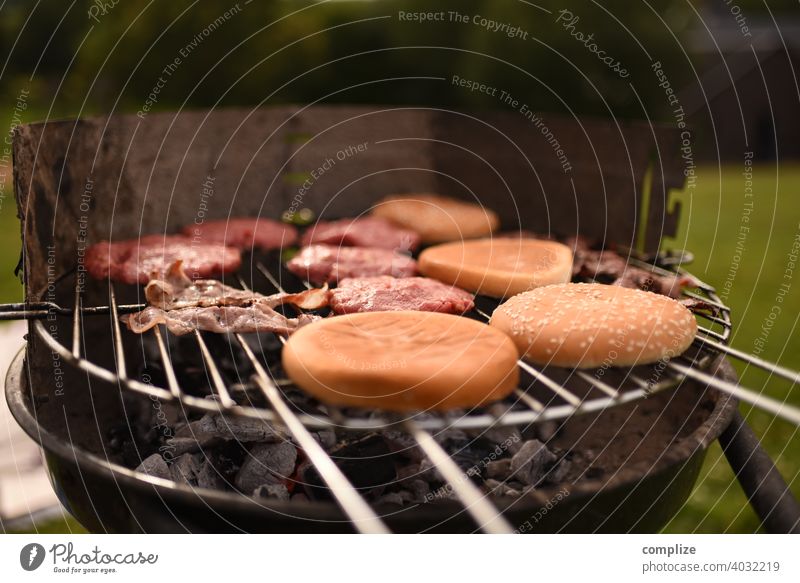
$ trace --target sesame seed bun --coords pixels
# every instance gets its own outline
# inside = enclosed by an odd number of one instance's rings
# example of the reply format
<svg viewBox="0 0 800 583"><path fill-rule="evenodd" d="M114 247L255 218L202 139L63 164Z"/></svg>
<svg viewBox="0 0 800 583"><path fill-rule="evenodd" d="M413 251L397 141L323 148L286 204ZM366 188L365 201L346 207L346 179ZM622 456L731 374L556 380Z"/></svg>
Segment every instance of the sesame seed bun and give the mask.
<svg viewBox="0 0 800 583"><path fill-rule="evenodd" d="M418 268L424 275L473 292L498 298L509 297L542 286L569 282L572 274L573 255L569 247L555 241L517 238L492 238L442 244L426 249L419 257Z"/></svg>
<svg viewBox="0 0 800 583"><path fill-rule="evenodd" d="M481 237L491 234L499 225L499 218L495 212L478 204L470 203L451 198L433 194L407 194L387 196L372 210L372 214L388 220L402 227L410 229L418 233L424 243L436 243Z"/></svg>
<svg viewBox="0 0 800 583"><path fill-rule="evenodd" d="M439 410L476 406L504 398L518 385L517 348L502 331L471 319L442 313L396 311L359 313L321 320L301 328L290 337L282 352L283 366L290 379L321 401L336 405L375 408L398 411Z"/></svg>
<svg viewBox="0 0 800 583"><path fill-rule="evenodd" d="M603 366L628 366L651 363L679 355L689 347L697 331L697 324L691 312L678 302L668 297L644 291L600 284L569 283L541 288L514 296L495 310L491 319L491 325L507 333L515 343L521 356L534 363L577 368L593 368Z"/></svg>

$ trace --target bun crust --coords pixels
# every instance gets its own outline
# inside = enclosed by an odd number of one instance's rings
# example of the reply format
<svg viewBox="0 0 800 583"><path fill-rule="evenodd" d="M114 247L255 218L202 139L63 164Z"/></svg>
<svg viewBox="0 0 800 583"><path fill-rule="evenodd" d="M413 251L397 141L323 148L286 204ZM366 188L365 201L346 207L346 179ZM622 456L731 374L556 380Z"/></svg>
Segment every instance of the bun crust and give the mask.
<svg viewBox="0 0 800 583"><path fill-rule="evenodd" d="M324 319L301 328L290 337L282 352L283 365L288 376L300 387L322 401L336 405L375 408L397 411L440 410L475 406L504 398L518 385L517 351L512 341L500 330L464 317L432 312L395 311L360 313Z"/></svg>
<svg viewBox="0 0 800 583"><path fill-rule="evenodd" d="M418 260L419 271L428 277L484 295L499 298L510 297L538 287L569 282L572 274L573 255L569 247L555 241L517 238L492 238L443 244L424 250Z"/></svg>
<svg viewBox="0 0 800 583"><path fill-rule="evenodd" d="M689 347L697 331L697 324L691 312L678 302L668 297L644 291L600 284L569 283L541 288L515 296L496 309L491 319L491 325L507 333L517 346L520 356L534 363L577 368L592 368L604 366L628 366L651 363L677 356Z"/></svg>
<svg viewBox="0 0 800 583"><path fill-rule="evenodd" d="M480 205L434 194L406 194L387 196L373 208L372 214L386 219L397 225L417 232L424 243L437 243L488 236L499 226L499 218L495 212Z"/></svg>

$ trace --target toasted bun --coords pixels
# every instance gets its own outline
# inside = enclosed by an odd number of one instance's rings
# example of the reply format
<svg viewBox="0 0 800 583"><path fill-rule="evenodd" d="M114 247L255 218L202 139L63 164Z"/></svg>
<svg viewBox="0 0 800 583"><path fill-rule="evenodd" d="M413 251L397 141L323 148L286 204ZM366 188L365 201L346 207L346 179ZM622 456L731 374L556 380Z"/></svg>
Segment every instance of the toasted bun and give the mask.
<svg viewBox="0 0 800 583"><path fill-rule="evenodd" d="M337 405L387 409L396 411L437 410L475 406L504 398L517 386L519 378L516 347L503 332L474 320L458 316L436 313L396 311L351 314L322 320L301 328L290 337L282 352L283 366L290 379L321 401Z"/></svg>
<svg viewBox="0 0 800 583"><path fill-rule="evenodd" d="M540 288L513 297L496 309L491 319L491 325L507 333L517 346L520 356L534 363L568 367L587 368L606 366L628 366L651 363L679 355L687 349L696 334L697 324L691 312L677 301L654 293L602 284L568 284Z"/></svg>
<svg viewBox="0 0 800 583"><path fill-rule="evenodd" d="M433 194L406 194L386 197L372 210L372 214L386 219L400 226L417 232L424 243L436 243L481 237L491 234L499 225L498 216L491 210L483 206Z"/></svg>
<svg viewBox="0 0 800 583"><path fill-rule="evenodd" d="M573 255L568 247L555 241L517 238L493 238L443 244L426 249L419 257L419 270L426 276L481 294L499 298L509 297L537 287L568 282L571 278Z"/></svg>

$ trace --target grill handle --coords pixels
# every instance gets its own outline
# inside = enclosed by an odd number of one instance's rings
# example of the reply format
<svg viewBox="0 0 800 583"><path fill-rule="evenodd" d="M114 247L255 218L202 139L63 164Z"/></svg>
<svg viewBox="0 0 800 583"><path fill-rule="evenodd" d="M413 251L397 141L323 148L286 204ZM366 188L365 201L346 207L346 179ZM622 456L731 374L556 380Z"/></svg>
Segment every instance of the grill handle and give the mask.
<svg viewBox="0 0 800 583"><path fill-rule="evenodd" d="M766 531L770 533L800 533L800 505L770 458L760 445L759 439L737 410L729 425L719 438L723 451L751 505L759 517Z"/></svg>

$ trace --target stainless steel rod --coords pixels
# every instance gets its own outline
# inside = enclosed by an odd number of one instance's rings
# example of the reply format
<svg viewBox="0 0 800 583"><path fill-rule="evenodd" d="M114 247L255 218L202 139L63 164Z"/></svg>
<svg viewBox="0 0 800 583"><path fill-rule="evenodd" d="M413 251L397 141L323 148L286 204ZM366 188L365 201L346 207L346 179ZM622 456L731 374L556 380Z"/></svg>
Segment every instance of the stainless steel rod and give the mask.
<svg viewBox="0 0 800 583"><path fill-rule="evenodd" d="M795 371L774 363L765 360L757 356L742 351L722 343L703 337L697 337L696 340L711 347L716 350L765 370L771 373L786 379L794 383L800 384L800 372Z"/></svg>
<svg viewBox="0 0 800 583"><path fill-rule="evenodd" d="M534 411L538 413L545 410L545 406L540 402L526 392L519 388L515 389L515 394L529 407Z"/></svg>
<svg viewBox="0 0 800 583"><path fill-rule="evenodd" d="M181 393L174 368L169 355L159 327L157 324L153 329L154 335L155 336L167 380L168 387L172 395L176 398L180 398Z"/></svg>
<svg viewBox="0 0 800 583"><path fill-rule="evenodd" d="M388 528L367 503L338 467L286 404L277 388L265 374L254 374L254 379L285 427L290 432L327 485L342 509L359 532L370 534L386 534L391 532Z"/></svg>
<svg viewBox="0 0 800 583"><path fill-rule="evenodd" d="M212 382L213 387L220 401L220 405L225 408L233 407L236 403L231 397L224 382L216 364L200 332L196 329L194 334L202 354L204 362Z"/></svg>
<svg viewBox="0 0 800 583"><path fill-rule="evenodd" d="M707 384L734 396L763 410L774 414L799 426L800 426L800 410L792 405L779 401L733 383L724 381L714 376L687 366L674 362L670 362L666 365L681 374Z"/></svg>
<svg viewBox="0 0 800 583"><path fill-rule="evenodd" d="M698 325L698 333L694 336L698 339L703 340L704 338L711 337L715 338L719 341L723 342L727 340L728 336L727 334L723 334L707 328Z"/></svg>
<svg viewBox="0 0 800 583"><path fill-rule="evenodd" d="M257 270L262 273L274 287L277 291L281 293L285 293L284 288L280 284L274 277L270 271L259 260L256 264Z"/></svg>
<svg viewBox="0 0 800 583"><path fill-rule="evenodd" d="M587 382L594 386L607 395L613 398L619 398L619 391L595 376L581 370L576 370L576 375Z"/></svg>
<svg viewBox="0 0 800 583"><path fill-rule="evenodd" d="M79 281L76 276L75 296L75 300L73 314L73 334L72 353L75 358L80 358L81 334L80 306L81 302L81 287Z"/></svg>
<svg viewBox="0 0 800 583"><path fill-rule="evenodd" d="M119 316L116 304L115 291L113 285L111 285L109 294L112 319L112 328L115 351L118 376L123 380L127 379L126 363L120 328Z"/></svg>
<svg viewBox="0 0 800 583"><path fill-rule="evenodd" d="M524 361L520 359L517 362L518 366L533 376L536 380L540 382L563 399L568 403L576 408L580 407L581 403L580 399L558 383L554 381ZM491 320L491 316L485 312L476 307L474 308L477 313L487 320L487 322Z"/></svg>
<svg viewBox="0 0 800 583"><path fill-rule="evenodd" d="M406 420L404 425L408 431L462 503L481 529L490 534L510 534L515 531L494 505L488 500L487 496L476 487L435 440L431 434L421 428L412 420Z"/></svg>
<svg viewBox="0 0 800 583"><path fill-rule="evenodd" d="M536 380L540 382L568 403L577 409L581 404L581 400L575 395L560 384L550 378L540 371L520 359L518 366L533 376Z"/></svg>

